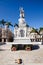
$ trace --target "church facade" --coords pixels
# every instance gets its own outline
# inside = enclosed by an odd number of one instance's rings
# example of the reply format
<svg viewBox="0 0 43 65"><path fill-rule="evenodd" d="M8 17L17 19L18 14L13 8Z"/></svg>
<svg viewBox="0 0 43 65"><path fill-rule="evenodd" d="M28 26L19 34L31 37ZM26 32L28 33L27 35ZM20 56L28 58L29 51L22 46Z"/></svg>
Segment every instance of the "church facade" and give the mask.
<svg viewBox="0 0 43 65"><path fill-rule="evenodd" d="M42 42L43 40L43 28L40 32L33 28L28 25L25 20L24 11L22 7L20 10L20 18L18 20L19 23L17 24L15 24L14 31L14 43L18 43L17 44L21 43L22 45L22 43L25 44L29 44L31 42Z"/></svg>
<svg viewBox="0 0 43 65"><path fill-rule="evenodd" d="M30 31L33 29L27 25L25 21L24 14L24 10L22 8L20 11L20 18L18 19L19 23L17 24L15 24L14 32L14 36L16 37L13 38L24 38L29 37Z"/></svg>

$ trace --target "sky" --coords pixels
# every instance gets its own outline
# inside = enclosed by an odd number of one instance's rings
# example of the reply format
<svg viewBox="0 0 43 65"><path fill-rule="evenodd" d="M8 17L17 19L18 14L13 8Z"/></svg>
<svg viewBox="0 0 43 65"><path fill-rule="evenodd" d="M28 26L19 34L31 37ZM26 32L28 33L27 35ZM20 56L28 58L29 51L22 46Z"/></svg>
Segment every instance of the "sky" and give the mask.
<svg viewBox="0 0 43 65"><path fill-rule="evenodd" d="M0 20L4 19L5 21L9 21L14 25L16 23L18 23L19 16L20 12L19 13L19 8L22 7L24 8L25 16L26 23L31 27L38 28L43 27L43 0L0 0ZM9 27L13 30L15 28Z"/></svg>

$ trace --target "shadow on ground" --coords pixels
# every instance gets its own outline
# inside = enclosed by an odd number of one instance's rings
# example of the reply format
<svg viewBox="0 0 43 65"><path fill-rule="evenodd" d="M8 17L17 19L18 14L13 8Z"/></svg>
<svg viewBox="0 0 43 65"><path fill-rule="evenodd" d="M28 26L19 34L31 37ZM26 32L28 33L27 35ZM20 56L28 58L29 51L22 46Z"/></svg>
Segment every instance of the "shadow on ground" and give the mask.
<svg viewBox="0 0 43 65"><path fill-rule="evenodd" d="M5 49L0 49L0 51L5 51Z"/></svg>
<svg viewBox="0 0 43 65"><path fill-rule="evenodd" d="M43 46L43 42L42 40L42 44Z"/></svg>
<svg viewBox="0 0 43 65"><path fill-rule="evenodd" d="M39 45L33 45L32 50L36 50L40 48Z"/></svg>
<svg viewBox="0 0 43 65"><path fill-rule="evenodd" d="M7 44L5 43L4 43L0 42L0 46ZM5 51L5 49L0 49L0 51Z"/></svg>
<svg viewBox="0 0 43 65"><path fill-rule="evenodd" d="M7 43L4 43L0 42L0 46L5 44Z"/></svg>

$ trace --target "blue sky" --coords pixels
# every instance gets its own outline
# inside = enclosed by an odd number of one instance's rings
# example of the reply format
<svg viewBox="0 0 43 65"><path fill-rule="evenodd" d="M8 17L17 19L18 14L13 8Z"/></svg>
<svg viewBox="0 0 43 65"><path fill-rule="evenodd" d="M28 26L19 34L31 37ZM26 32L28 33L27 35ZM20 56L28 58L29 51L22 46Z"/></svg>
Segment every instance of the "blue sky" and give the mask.
<svg viewBox="0 0 43 65"><path fill-rule="evenodd" d="M7 21L11 21L13 25L16 23L18 23L19 13L19 8L22 7L23 7L25 11L25 15L26 23L31 26L35 28L43 27L43 0L0 0L0 20L3 19ZM13 30L12 27L11 29Z"/></svg>

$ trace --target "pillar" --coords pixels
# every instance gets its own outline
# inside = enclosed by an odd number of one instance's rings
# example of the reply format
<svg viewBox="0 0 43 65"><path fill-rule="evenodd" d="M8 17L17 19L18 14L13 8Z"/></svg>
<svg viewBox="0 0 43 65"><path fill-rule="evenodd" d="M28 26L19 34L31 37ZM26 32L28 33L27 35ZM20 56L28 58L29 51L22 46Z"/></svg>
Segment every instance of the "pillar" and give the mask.
<svg viewBox="0 0 43 65"><path fill-rule="evenodd" d="M4 42L4 38L2 38L2 42Z"/></svg>

